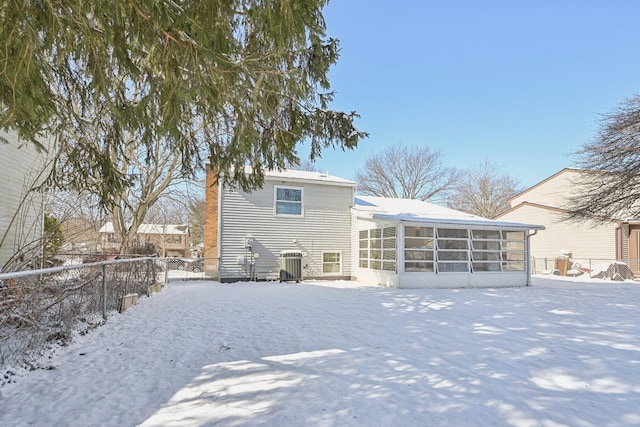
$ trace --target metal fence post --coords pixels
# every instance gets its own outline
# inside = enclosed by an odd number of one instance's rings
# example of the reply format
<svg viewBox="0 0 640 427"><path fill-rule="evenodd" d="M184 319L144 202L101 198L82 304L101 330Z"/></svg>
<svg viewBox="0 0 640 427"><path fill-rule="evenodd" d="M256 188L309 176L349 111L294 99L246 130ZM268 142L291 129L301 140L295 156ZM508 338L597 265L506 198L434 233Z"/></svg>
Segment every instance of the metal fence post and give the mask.
<svg viewBox="0 0 640 427"><path fill-rule="evenodd" d="M107 268L106 264L102 264L102 295L103 299L102 308L102 315L104 320L108 319L107 318L107 279L106 268Z"/></svg>

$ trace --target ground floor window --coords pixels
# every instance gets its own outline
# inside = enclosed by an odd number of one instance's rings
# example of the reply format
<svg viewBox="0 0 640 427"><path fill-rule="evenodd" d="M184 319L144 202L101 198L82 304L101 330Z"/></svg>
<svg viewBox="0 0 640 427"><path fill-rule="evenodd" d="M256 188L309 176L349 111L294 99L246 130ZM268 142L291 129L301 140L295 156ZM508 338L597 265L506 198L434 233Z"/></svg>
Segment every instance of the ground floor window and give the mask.
<svg viewBox="0 0 640 427"><path fill-rule="evenodd" d="M322 273L328 275L339 275L342 270L342 258L340 252L322 252Z"/></svg>

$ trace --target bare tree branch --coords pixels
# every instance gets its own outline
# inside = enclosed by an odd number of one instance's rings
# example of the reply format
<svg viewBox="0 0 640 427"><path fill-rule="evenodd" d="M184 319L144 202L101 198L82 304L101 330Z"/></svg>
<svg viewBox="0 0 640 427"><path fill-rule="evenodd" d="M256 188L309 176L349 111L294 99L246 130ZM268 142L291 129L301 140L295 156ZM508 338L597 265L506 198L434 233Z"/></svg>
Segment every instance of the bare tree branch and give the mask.
<svg viewBox="0 0 640 427"><path fill-rule="evenodd" d="M506 174L500 174L498 165L486 158L481 164L461 174L461 178L456 185L453 193L447 204L451 208L488 218L493 218L510 208L507 201L522 190L516 179Z"/></svg>
<svg viewBox="0 0 640 427"><path fill-rule="evenodd" d="M446 199L448 193L453 187L459 175L456 168L442 166L442 155L441 151L432 152L427 146L418 147L392 146L379 153L373 154L366 158L364 167L356 171L355 179L358 185L358 190L361 194L394 198L405 198L436 202Z"/></svg>
<svg viewBox="0 0 640 427"><path fill-rule="evenodd" d="M576 191L567 199L568 219L614 218L619 219L640 218L640 146L640 95L624 101L616 111L603 116L598 133L593 140L583 145L575 156L576 164L585 170L575 182Z"/></svg>

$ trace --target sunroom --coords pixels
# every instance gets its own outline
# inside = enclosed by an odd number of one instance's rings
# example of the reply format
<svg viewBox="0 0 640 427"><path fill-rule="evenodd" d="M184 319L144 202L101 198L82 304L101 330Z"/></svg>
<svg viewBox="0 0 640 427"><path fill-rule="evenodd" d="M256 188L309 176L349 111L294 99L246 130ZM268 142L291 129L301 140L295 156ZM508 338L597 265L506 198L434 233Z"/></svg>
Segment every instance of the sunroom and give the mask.
<svg viewBox="0 0 640 427"><path fill-rule="evenodd" d="M357 280L388 286L404 288L448 288L526 286L530 281L529 238L545 227L538 225L494 221L420 201L357 196L356 203L357 242L353 243L358 257L354 262Z"/></svg>

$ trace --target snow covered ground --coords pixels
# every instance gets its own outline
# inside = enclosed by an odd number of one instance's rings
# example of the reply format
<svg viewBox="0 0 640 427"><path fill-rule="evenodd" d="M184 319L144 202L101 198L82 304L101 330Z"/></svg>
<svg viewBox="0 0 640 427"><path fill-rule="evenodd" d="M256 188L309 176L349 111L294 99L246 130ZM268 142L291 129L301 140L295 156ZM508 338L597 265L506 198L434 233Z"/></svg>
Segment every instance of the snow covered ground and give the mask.
<svg viewBox="0 0 640 427"><path fill-rule="evenodd" d="M211 425L236 426L615 426L640 425L640 283L535 277L532 287L499 289L403 290L364 286L355 282L251 283L223 284L199 281L173 281L163 292L144 299L123 314L110 317L107 324L78 339L71 346L60 349L48 362L50 369L16 374L13 382L0 389L0 426L194 426Z"/></svg>

